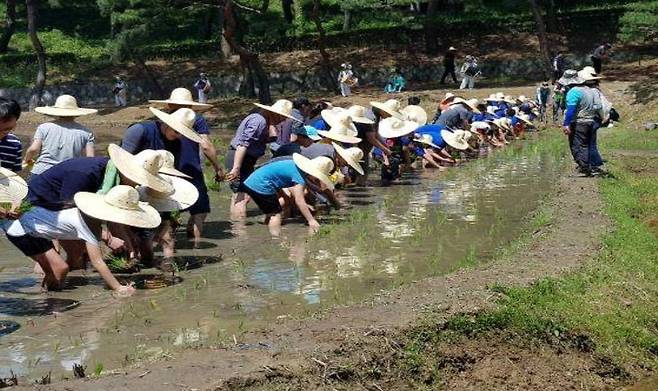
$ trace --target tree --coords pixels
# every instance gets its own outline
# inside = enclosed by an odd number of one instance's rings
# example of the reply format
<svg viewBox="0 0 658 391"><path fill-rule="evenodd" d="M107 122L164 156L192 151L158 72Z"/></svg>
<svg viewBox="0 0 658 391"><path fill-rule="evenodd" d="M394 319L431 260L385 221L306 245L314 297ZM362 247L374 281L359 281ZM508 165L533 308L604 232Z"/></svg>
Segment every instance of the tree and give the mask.
<svg viewBox="0 0 658 391"><path fill-rule="evenodd" d="M427 54L434 55L438 53L438 44L437 40L438 34L438 30L436 26L436 22L432 19L437 15L439 4L439 0L430 0L428 4L426 13L425 22L425 40L426 50Z"/></svg>
<svg viewBox="0 0 658 391"><path fill-rule="evenodd" d="M45 51L37 33L37 24L39 0L26 0L28 28L28 34L37 57L38 67L37 75L35 84L29 104L29 109L32 110L41 104L42 96L46 81L46 58Z"/></svg>
<svg viewBox="0 0 658 391"><path fill-rule="evenodd" d="M650 43L658 40L658 1L654 1L634 2L626 5L626 11L619 21L620 27L618 37L622 42L645 43Z"/></svg>
<svg viewBox="0 0 658 391"><path fill-rule="evenodd" d="M16 17L16 0L6 0L6 17L5 28L1 37L0 38L0 53L7 53L9 43L15 31Z"/></svg>
<svg viewBox="0 0 658 391"><path fill-rule="evenodd" d="M293 6L293 0L281 0L282 8L284 16L284 18L289 25L293 22L294 18L292 6Z"/></svg>
<svg viewBox="0 0 658 391"><path fill-rule="evenodd" d="M320 0L313 0L313 4L312 17L318 32L318 46L321 57L321 68L323 72L327 87L334 91L338 88L337 81L332 71L331 58L326 50L325 39L325 32L320 19Z"/></svg>
<svg viewBox="0 0 658 391"><path fill-rule="evenodd" d="M542 15L542 11L538 4L537 0L529 0L535 20L541 55L542 63L543 61L545 77L549 77L552 72L551 58L549 50L549 45L548 38L546 30L546 26Z"/></svg>

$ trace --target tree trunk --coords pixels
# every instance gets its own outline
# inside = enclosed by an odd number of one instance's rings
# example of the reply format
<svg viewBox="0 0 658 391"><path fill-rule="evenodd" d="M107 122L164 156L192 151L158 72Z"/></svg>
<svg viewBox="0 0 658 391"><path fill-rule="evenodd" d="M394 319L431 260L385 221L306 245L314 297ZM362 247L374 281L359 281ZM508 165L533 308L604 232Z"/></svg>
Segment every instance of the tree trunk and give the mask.
<svg viewBox="0 0 658 391"><path fill-rule="evenodd" d="M163 88L160 84L157 77L153 73L147 65L144 60L141 56L137 54L133 57L138 66L142 69L143 73L153 86L158 97L159 96L166 96L167 94Z"/></svg>
<svg viewBox="0 0 658 391"><path fill-rule="evenodd" d="M284 18L288 24L292 24L294 19L293 11L292 9L293 1L291 0L283 0L281 1L282 5L282 11L283 9Z"/></svg>
<svg viewBox="0 0 658 391"><path fill-rule="evenodd" d="M342 31L347 33L350 29L351 25L351 12L349 8L345 7L344 9L343 7L344 21Z"/></svg>
<svg viewBox="0 0 658 391"><path fill-rule="evenodd" d="M259 58L258 53L253 52L244 47L237 36L237 19L233 4L233 0L226 0L224 4L224 36L233 51L239 54L242 67L248 68L250 77L253 77L254 83L258 90L259 101L264 104L270 104L272 101L268 76L261 64Z"/></svg>
<svg viewBox="0 0 658 391"><path fill-rule="evenodd" d="M316 26L318 33L318 46L321 57L321 68L324 75L326 86L332 91L336 91L338 87L336 78L332 71L331 59L330 56L326 50L326 45L325 41L326 37L325 32L320 19L320 7L321 5L320 0L313 0L313 8L311 16Z"/></svg>
<svg viewBox="0 0 658 391"><path fill-rule="evenodd" d="M220 9L218 15L218 23L220 30L220 35L219 39L220 43L220 57L223 59L227 59L231 57L233 53L230 45L225 37L225 21L223 8L225 5L224 3L220 3Z"/></svg>
<svg viewBox="0 0 658 391"><path fill-rule="evenodd" d="M425 40L426 50L427 54L434 55L438 54L438 44L437 40L438 34L438 30L435 23L432 19L437 13L439 5L439 0L430 0L427 7L426 17L425 24Z"/></svg>
<svg viewBox="0 0 658 391"><path fill-rule="evenodd" d="M6 17L5 28L1 37L0 38L0 53L6 53L11 39L15 31L16 15L16 0L6 0Z"/></svg>
<svg viewBox="0 0 658 391"><path fill-rule="evenodd" d="M547 10L546 20L547 26L547 31L551 33L558 33L558 24L557 17L556 13L555 0L544 0L545 5L545 9Z"/></svg>
<svg viewBox="0 0 658 391"><path fill-rule="evenodd" d="M542 61L544 65L544 69L545 77L550 77L552 70L551 58L550 58L548 38L545 25L540 7L539 6L537 0L529 0L535 20L541 55Z"/></svg>
<svg viewBox="0 0 658 391"><path fill-rule="evenodd" d="M37 24L39 0L26 0L28 27L28 34L37 57L38 64L38 68L36 80L29 103L29 109L31 110L40 105L46 81L46 58L45 51L42 44L37 35Z"/></svg>

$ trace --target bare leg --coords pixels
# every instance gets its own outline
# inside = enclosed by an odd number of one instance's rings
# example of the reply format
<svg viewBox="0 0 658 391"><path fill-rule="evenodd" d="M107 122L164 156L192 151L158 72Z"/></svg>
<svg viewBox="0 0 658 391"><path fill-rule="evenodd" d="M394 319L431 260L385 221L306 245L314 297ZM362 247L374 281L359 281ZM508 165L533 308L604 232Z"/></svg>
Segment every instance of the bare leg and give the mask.
<svg viewBox="0 0 658 391"><path fill-rule="evenodd" d="M163 255L166 258L173 257L175 253L175 236L173 230L172 222L169 220L163 220L156 234L157 240L162 247Z"/></svg>
<svg viewBox="0 0 658 391"><path fill-rule="evenodd" d="M280 236L282 220L282 213L278 213L273 215L268 215L269 220L268 225L269 230L272 236L274 237L278 237Z"/></svg>
<svg viewBox="0 0 658 391"><path fill-rule="evenodd" d="M51 290L60 290L68 273L69 269L68 265L56 250L51 249L43 253L32 257L33 260L38 263L45 274L44 281L44 285Z"/></svg>
<svg viewBox="0 0 658 391"><path fill-rule="evenodd" d="M246 193L239 192L232 195L230 212L231 210L231 219L236 220L244 219L246 216L246 206L250 198Z"/></svg>
<svg viewBox="0 0 658 391"><path fill-rule="evenodd" d="M83 270L87 267L83 257L85 253L85 246L84 242L77 240L61 240L60 243L61 247L63 248L67 255L66 262L69 266L69 270Z"/></svg>
<svg viewBox="0 0 658 391"><path fill-rule="evenodd" d="M200 214L191 215L188 221L187 229L188 235L192 237L194 244L197 245L200 243L202 235L203 227L204 222L207 216L207 213L198 213Z"/></svg>

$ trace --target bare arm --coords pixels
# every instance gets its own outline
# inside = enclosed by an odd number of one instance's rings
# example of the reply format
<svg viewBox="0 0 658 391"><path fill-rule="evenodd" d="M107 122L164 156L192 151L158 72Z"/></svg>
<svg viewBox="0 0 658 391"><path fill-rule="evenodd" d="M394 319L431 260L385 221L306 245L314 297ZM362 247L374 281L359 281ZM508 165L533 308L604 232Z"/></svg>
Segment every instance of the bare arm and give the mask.
<svg viewBox="0 0 658 391"><path fill-rule="evenodd" d="M42 146L42 141L39 139L34 139L32 143L28 149L26 151L23 161L23 165L24 165L28 164L34 160L34 158L40 154Z"/></svg>
<svg viewBox="0 0 658 391"><path fill-rule="evenodd" d="M247 147L243 146L238 146L236 150L232 169L229 173L227 179L232 180L239 179L240 175L240 169L246 155Z"/></svg>
<svg viewBox="0 0 658 391"><path fill-rule="evenodd" d="M390 156L391 155L391 151L390 150L387 146L383 144L377 136L376 132L368 132L367 131L366 136L371 145L375 146L376 147L383 151L383 152L386 156Z"/></svg>
<svg viewBox="0 0 658 391"><path fill-rule="evenodd" d="M91 143L88 143L85 148L84 155L86 157L94 157L95 155L95 144Z"/></svg>
<svg viewBox="0 0 658 391"><path fill-rule="evenodd" d="M135 291L133 287L121 285L109 269L103 260L101 251L99 246L90 243L86 243L86 248L92 264L99 274L110 288L115 291L123 293L131 294Z"/></svg>
<svg viewBox="0 0 658 391"><path fill-rule="evenodd" d="M201 149L204 154L211 164L217 176L223 176L223 170L217 159L217 152L214 145L210 139L207 134L200 135L202 141L200 144Z"/></svg>
<svg viewBox="0 0 658 391"><path fill-rule="evenodd" d="M305 201L304 192L304 185L296 185L290 189L294 198L299 211L304 216L308 223L310 227L315 229L319 228L319 224L312 214L309 207Z"/></svg>

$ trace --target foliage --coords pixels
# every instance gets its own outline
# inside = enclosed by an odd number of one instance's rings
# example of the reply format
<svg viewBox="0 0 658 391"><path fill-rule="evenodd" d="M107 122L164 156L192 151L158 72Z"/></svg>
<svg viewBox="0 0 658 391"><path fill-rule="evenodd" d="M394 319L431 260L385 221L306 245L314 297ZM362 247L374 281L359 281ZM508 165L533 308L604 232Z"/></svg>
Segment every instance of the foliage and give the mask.
<svg viewBox="0 0 658 391"><path fill-rule="evenodd" d="M626 5L626 11L620 20L620 24L619 39L626 42L632 42L641 43L654 41L658 40L658 1L644 1L634 2Z"/></svg>

